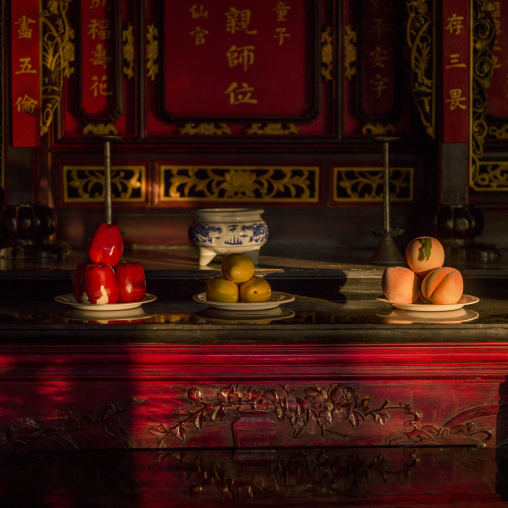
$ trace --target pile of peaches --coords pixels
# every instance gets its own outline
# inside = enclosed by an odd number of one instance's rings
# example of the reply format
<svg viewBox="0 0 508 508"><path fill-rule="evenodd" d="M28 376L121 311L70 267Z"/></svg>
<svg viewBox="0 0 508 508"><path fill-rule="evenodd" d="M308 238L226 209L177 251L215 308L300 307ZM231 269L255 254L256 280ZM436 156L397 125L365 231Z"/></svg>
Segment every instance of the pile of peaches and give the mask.
<svg viewBox="0 0 508 508"><path fill-rule="evenodd" d="M386 268L382 277L382 288L384 296L390 301L396 303L410 304L420 300L426 303L440 305L449 305L457 303L463 294L463 276L457 269L444 266L445 256L443 245L436 239L431 237L419 237L414 239L408 244L405 255L407 267L394 266Z"/></svg>

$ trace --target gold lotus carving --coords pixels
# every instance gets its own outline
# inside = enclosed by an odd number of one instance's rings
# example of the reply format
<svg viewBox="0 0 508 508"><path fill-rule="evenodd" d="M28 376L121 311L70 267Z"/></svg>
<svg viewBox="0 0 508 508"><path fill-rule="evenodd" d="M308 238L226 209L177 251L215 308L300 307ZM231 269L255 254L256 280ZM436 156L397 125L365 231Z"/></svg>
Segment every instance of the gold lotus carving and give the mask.
<svg viewBox="0 0 508 508"><path fill-rule="evenodd" d="M266 168L261 167L197 166L161 166L161 201L183 201L187 200L198 201L202 200L217 201L239 201L294 202L317 202L319 198L319 167L291 167L279 166Z"/></svg>

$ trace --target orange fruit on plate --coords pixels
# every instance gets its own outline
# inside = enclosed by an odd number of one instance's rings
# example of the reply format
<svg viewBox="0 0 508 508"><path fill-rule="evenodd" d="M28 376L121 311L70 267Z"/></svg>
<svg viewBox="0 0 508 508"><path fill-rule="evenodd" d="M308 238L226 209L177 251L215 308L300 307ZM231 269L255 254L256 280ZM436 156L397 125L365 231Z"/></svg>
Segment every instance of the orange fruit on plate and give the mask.
<svg viewBox="0 0 508 508"><path fill-rule="evenodd" d="M390 302L409 304L415 302L420 296L420 278L411 270L408 268L395 266L386 268L382 277L382 289L385 296Z"/></svg>
<svg viewBox="0 0 508 508"><path fill-rule="evenodd" d="M267 280L261 277L255 276L247 281L240 284L239 289L240 298L242 302L250 303L259 302L264 302L270 300L271 294L271 287Z"/></svg>
<svg viewBox="0 0 508 508"><path fill-rule="evenodd" d="M239 292L237 284L223 277L212 277L207 281L205 290L206 292L206 296L208 300L226 303L236 303L239 298Z"/></svg>
<svg viewBox="0 0 508 508"><path fill-rule="evenodd" d="M415 272L421 279L432 270L443 266L445 258L445 254L443 246L437 239L430 237L419 237L414 239L407 245L406 252L406 261L409 268Z"/></svg>
<svg viewBox="0 0 508 508"><path fill-rule="evenodd" d="M434 304L443 305L448 305L457 303L463 294L463 279L462 275L457 269L450 267L440 267L427 274L421 285L421 295L423 299Z"/></svg>
<svg viewBox="0 0 508 508"><path fill-rule="evenodd" d="M222 273L225 278L235 283L239 284L247 281L253 277L255 272L255 265L251 258L245 254L239 253L233 253L224 257L221 264Z"/></svg>

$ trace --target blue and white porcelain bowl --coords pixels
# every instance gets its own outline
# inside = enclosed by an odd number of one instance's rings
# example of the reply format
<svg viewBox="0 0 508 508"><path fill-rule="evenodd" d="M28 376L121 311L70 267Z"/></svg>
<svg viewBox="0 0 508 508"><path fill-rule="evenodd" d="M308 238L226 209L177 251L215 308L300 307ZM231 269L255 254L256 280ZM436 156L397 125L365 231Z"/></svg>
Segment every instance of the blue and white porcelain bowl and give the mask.
<svg viewBox="0 0 508 508"><path fill-rule="evenodd" d="M268 240L268 226L261 217L264 209L234 208L211 208L207 209L200 209L193 211L194 221L189 227L188 234L190 242L199 249L199 266L207 266L217 254L244 253L250 257L256 265L259 264L259 255L260 249Z"/></svg>

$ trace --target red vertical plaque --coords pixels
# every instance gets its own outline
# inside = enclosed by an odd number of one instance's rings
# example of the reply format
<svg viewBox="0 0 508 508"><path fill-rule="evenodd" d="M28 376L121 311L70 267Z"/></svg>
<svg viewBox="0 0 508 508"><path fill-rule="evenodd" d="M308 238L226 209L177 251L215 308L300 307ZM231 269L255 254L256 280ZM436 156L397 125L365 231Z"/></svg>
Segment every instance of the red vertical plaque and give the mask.
<svg viewBox="0 0 508 508"><path fill-rule="evenodd" d="M165 27L164 38L164 108L167 115L175 119L206 118L262 118L307 119L316 116L317 101L314 95L316 89L317 67L314 57L316 46L316 32L312 12L313 3L306 0L279 2L268 0L243 1L241 7L232 5L228 0L215 0L211 2L165 2L163 10Z"/></svg>
<svg viewBox="0 0 508 508"><path fill-rule="evenodd" d="M118 116L121 103L119 105L119 81L117 55L115 47L115 41L118 35L117 18L119 14L117 0L89 0L80 2L81 61L81 106L82 112L89 120L96 119L113 118Z"/></svg>
<svg viewBox="0 0 508 508"><path fill-rule="evenodd" d="M442 68L443 72L443 142L449 143L458 142L468 142L470 133L470 50L469 45L470 29L468 3L459 1L443 2L443 22L442 26L443 54Z"/></svg>
<svg viewBox="0 0 508 508"><path fill-rule="evenodd" d="M362 116L369 118L382 118L389 115L395 109L397 98L396 77L400 70L398 66L400 42L397 21L396 3L390 0L380 0L376 1L368 0L358 4L362 21L360 33L361 40L359 46L361 53L362 70L361 75L361 96L360 107Z"/></svg>
<svg viewBox="0 0 508 508"><path fill-rule="evenodd" d="M11 94L13 146L20 147L32 147L40 145L41 79L40 73L41 69L40 58L40 23L39 0L26 0L22 2L12 2L11 9L12 90Z"/></svg>

